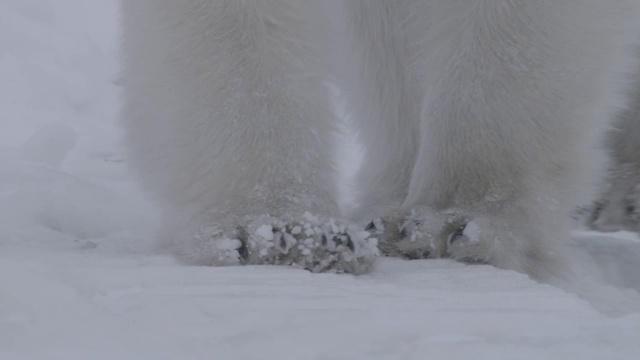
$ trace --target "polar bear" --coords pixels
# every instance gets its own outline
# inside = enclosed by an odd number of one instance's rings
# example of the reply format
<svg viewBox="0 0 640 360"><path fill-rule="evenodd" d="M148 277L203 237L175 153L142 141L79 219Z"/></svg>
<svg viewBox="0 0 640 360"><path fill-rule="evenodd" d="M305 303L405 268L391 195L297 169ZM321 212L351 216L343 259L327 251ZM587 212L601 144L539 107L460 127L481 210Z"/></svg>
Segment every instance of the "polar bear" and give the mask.
<svg viewBox="0 0 640 360"><path fill-rule="evenodd" d="M602 231L613 231L624 230L640 232L640 71L630 74L631 83L629 104L623 110L616 115L613 125L607 136L607 147L612 161L609 167L605 190L596 205L590 223L592 228Z"/></svg>
<svg viewBox="0 0 640 360"><path fill-rule="evenodd" d="M378 252L414 258L446 257L516 270L541 279L563 273L562 244L569 236L569 212L591 192L605 157L599 142L608 124L609 110L619 103L617 70L632 66L627 51L637 30L639 0L551 0L529 1L495 0L339 0L323 1L284 0L123 0L124 118L130 162L164 212L158 242L185 263L201 265L251 264L292 264L312 270L360 273L368 270ZM365 156L357 180L358 207L351 215L339 213L333 157L337 116L328 83L337 86L358 129Z"/></svg>

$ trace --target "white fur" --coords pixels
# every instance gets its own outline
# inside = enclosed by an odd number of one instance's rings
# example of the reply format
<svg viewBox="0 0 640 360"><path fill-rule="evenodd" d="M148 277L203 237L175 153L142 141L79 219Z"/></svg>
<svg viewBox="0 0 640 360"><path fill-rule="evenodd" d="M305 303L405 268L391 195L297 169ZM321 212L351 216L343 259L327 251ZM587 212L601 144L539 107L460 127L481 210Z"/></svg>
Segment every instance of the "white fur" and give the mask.
<svg viewBox="0 0 640 360"><path fill-rule="evenodd" d="M595 229L603 231L615 231L619 230L640 231L640 63L631 75L629 104L616 116L614 124L607 137L608 146L612 161L610 166L608 183L603 195L599 200L591 225Z"/></svg>
<svg viewBox="0 0 640 360"><path fill-rule="evenodd" d="M360 221L396 217L441 225L426 229L431 239L419 240L432 247L434 238L450 238L451 224L472 222L479 241L470 248L459 245L432 252L459 258L474 258L541 277L556 271L553 257L568 234L568 213L589 190L603 157L598 146L617 85L613 70L627 66L626 43L637 22L638 0L423 0L351 0L339 1L283 0L123 0L126 102L124 115L133 165L166 212L161 241L182 259L199 264L218 264L216 238L193 236L203 227L214 225L228 232L263 214L293 222L305 211L324 217L338 217L331 154L335 113L324 83L332 79L342 88L366 149L364 163L358 179L360 209L352 217Z"/></svg>
<svg viewBox="0 0 640 360"><path fill-rule="evenodd" d="M165 212L161 242L187 261L193 263L213 263L205 240L194 239L194 233L213 222L229 232L247 215L285 217L311 212L326 216L337 214L331 159L333 119L329 97L324 84L326 72L314 51L310 29L302 18L299 1L285 0L250 1L162 0L123 1L126 98L125 117L133 163L152 192L162 203Z"/></svg>

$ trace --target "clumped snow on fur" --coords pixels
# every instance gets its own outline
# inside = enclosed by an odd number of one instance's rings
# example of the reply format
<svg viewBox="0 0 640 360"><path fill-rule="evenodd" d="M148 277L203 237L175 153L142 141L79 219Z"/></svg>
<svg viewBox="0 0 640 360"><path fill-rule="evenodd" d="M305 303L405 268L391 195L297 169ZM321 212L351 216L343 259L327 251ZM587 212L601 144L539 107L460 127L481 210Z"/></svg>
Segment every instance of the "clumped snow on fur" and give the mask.
<svg viewBox="0 0 640 360"><path fill-rule="evenodd" d="M308 270L312 272L330 272L360 274L365 273L372 265L378 254L377 239L367 232L354 225L337 224L334 219L324 220L305 211L298 221L283 221L269 216L245 217L241 222L247 225L228 234L220 228L214 225L208 226L200 230L196 235L198 243L205 243L217 249L209 251L214 255L213 263L228 265L246 264L263 265L287 265ZM207 239L216 239L216 241L207 241Z"/></svg>

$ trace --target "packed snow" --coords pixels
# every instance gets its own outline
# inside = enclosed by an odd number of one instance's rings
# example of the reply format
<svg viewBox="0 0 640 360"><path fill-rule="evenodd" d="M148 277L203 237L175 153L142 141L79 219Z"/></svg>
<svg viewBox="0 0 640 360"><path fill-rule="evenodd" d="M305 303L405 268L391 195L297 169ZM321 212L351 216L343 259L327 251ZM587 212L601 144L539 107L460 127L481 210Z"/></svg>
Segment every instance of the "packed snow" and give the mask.
<svg viewBox="0 0 640 360"><path fill-rule="evenodd" d="M0 176L0 359L468 359L640 359L640 237L630 233L576 232L571 249L573 266L579 271L570 282L540 284L518 273L481 265L466 265L446 260L420 260L380 259L372 273L359 276L311 273L286 266L186 267L155 251L152 244L156 213L126 168L126 158L119 143L118 36L116 0L3 0L0 4ZM344 168L353 168L354 157L352 151Z"/></svg>

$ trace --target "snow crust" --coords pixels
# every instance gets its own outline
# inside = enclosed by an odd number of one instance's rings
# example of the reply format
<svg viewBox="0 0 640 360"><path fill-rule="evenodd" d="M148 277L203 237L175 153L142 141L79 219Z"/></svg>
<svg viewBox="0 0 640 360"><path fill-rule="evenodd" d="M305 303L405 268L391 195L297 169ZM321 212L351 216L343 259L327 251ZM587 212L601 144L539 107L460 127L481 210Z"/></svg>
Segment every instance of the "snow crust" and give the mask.
<svg viewBox="0 0 640 360"><path fill-rule="evenodd" d="M576 232L571 249L578 275L568 282L551 285L537 283L520 274L483 265L469 266L446 260L405 261L383 257L368 275L315 274L285 266L184 267L155 252L151 244L156 214L126 169L126 160L119 143L117 65L117 11L116 0L3 0L0 4L0 159L0 359L480 359L640 359L640 240L635 234ZM265 225L254 232L268 240L274 231Z"/></svg>

